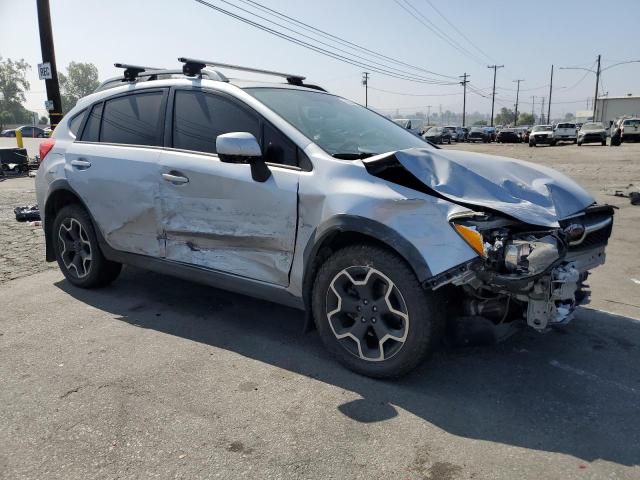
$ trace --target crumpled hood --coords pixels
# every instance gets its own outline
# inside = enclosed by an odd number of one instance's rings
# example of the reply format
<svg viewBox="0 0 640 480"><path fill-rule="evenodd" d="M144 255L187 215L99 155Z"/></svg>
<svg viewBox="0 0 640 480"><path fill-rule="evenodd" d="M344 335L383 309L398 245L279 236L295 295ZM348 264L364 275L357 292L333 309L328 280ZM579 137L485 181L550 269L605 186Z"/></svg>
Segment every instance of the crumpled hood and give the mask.
<svg viewBox="0 0 640 480"><path fill-rule="evenodd" d="M519 160L508 158L469 152L434 149L407 149L388 154L381 155L364 160L367 164L388 160L391 155L407 170L427 187L447 199L459 204L485 207L505 214L527 223L549 227L559 227L558 221L583 210L595 202L594 198L575 182L566 176L550 168Z"/></svg>

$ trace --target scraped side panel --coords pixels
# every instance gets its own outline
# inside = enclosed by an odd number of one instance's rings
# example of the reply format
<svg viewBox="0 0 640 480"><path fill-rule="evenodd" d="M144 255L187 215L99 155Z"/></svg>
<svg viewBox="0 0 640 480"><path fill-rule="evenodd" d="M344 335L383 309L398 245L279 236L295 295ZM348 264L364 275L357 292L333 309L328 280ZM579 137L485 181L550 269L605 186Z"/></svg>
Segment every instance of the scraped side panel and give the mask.
<svg viewBox="0 0 640 480"><path fill-rule="evenodd" d="M180 185L164 182L161 186L161 199L162 221L166 237L166 255L167 259L279 285L287 285L293 255L297 218L297 172L272 167L273 176L265 182L252 181L249 165L225 164L214 157L180 152L164 152L162 168L164 172L176 171L190 180L187 184Z"/></svg>

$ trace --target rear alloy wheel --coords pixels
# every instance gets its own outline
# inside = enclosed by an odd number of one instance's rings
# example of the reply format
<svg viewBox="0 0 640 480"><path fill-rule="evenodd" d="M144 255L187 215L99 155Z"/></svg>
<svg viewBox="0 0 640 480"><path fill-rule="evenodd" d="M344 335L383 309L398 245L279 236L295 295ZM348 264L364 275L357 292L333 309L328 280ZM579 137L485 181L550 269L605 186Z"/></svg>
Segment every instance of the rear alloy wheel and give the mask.
<svg viewBox="0 0 640 480"><path fill-rule="evenodd" d="M51 234L54 245L57 261L62 272L70 283L83 288L90 288L107 285L117 278L121 270L121 264L107 260L103 255L99 247L91 219L88 214L79 204L65 206L56 216Z"/></svg>
<svg viewBox="0 0 640 480"><path fill-rule="evenodd" d="M329 258L321 268L314 284L313 297L313 313L321 338L329 350L347 367L361 374L378 378L398 377L412 370L427 356L439 334L442 323L442 309L437 307L437 300L422 289L414 274L401 258L386 250L371 246L364 245L344 248Z"/></svg>

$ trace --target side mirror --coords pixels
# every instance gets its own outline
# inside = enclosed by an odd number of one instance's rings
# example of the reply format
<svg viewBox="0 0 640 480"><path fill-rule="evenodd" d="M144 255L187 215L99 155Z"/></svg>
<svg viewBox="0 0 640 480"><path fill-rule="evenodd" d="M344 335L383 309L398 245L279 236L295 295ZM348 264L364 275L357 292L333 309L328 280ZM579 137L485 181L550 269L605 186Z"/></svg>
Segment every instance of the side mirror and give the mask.
<svg viewBox="0 0 640 480"><path fill-rule="evenodd" d="M220 135L216 138L216 151L221 162L249 164L251 168L252 179L259 182L265 182L271 176L271 172L263 159L261 149L256 139L251 133L245 132L233 132Z"/></svg>

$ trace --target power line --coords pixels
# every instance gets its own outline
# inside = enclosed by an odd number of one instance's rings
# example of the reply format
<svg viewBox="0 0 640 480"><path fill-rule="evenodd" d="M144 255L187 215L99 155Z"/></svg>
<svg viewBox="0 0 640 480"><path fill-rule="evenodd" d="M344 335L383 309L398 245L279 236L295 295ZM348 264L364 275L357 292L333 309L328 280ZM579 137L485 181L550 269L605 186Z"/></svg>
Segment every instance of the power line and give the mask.
<svg viewBox="0 0 640 480"><path fill-rule="evenodd" d="M473 42L461 31L441 13L439 9L435 7L430 0L425 0L438 14L447 23L462 37L472 46L479 52L492 62L492 58L477 46L475 42Z"/></svg>
<svg viewBox="0 0 640 480"><path fill-rule="evenodd" d="M364 64L367 68L375 66L382 69L394 69L394 67L384 64L334 46L286 26L244 8L238 6L226 0L220 0L221 2L231 6L241 11L277 26L287 31L308 39L315 42L366 62L371 62L371 65ZM441 84L442 81L425 77L402 70L397 69L394 73L413 78L423 80L428 83ZM196 0L203 4L207 4L216 10L221 7L215 7L210 4ZM295 40L303 42L296 37ZM315 45L314 47L325 50ZM385 70L388 74L391 70ZM337 55L342 56L342 55L331 52Z"/></svg>
<svg viewBox="0 0 640 480"><path fill-rule="evenodd" d="M443 32L432 22L418 10L407 0L403 0L406 5L414 11L410 10L398 0L394 0L396 3L426 28L435 34L451 46L463 54L480 64L484 63L454 40L450 38L447 34Z"/></svg>
<svg viewBox="0 0 640 480"><path fill-rule="evenodd" d="M421 67L399 60L372 50L338 36L325 31L294 18L276 10L261 4L253 0L237 0L245 4L250 4L255 8L259 9L273 16L280 18L288 23L297 25L298 27L328 39L336 43L342 44L393 63L434 75L455 80L454 76L447 75L425 69Z"/></svg>
<svg viewBox="0 0 640 480"><path fill-rule="evenodd" d="M329 57L360 68L364 68L390 77L426 84L443 84L443 82L435 82L431 79L417 76L410 76L399 74L373 64L356 60L322 48L303 41L279 31L273 29L212 4L204 0L196 0L194 1L249 25L264 31L280 38Z"/></svg>
<svg viewBox="0 0 640 480"><path fill-rule="evenodd" d="M371 87L369 89L385 93L398 95L402 96L419 97L435 97L448 96L461 95L461 92L441 94L413 94L409 93L392 91Z"/></svg>

